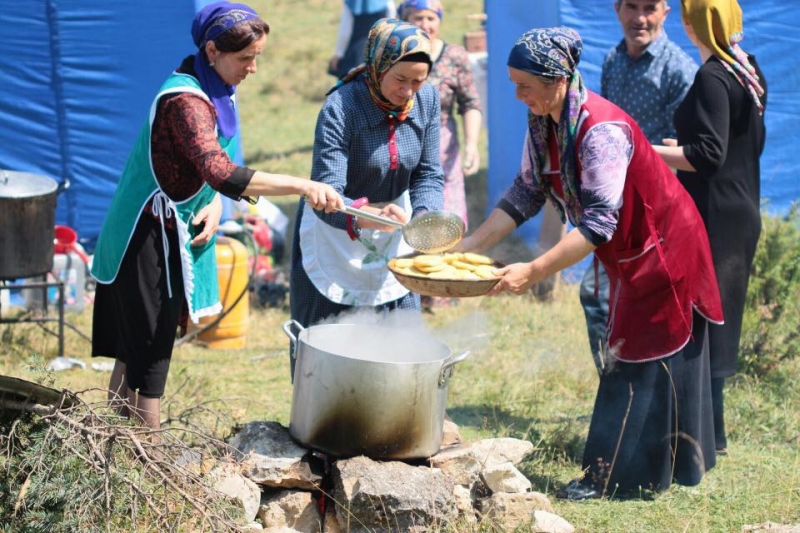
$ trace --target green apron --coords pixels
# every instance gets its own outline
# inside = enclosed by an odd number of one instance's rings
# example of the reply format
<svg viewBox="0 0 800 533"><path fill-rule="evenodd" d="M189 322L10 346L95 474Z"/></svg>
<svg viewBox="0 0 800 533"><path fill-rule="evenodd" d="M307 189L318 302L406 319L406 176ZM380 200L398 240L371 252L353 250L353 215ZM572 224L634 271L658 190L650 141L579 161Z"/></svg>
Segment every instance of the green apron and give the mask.
<svg viewBox="0 0 800 533"><path fill-rule="evenodd" d="M100 283L109 284L116 279L121 263L139 219L146 205L153 199L153 214L161 220L164 247L165 265L170 252L164 224L166 219L175 216L178 232L184 290L184 295L188 304L190 317L195 324L202 317L219 313L222 308L219 299L215 246L216 236L203 246L193 247L190 243L194 235L194 227L191 223L198 211L210 203L218 193L205 183L198 192L190 198L179 202L173 201L160 188L153 172L150 151L152 126L159 100L165 95L182 92L188 92L209 100L194 77L185 74L173 73L162 86L151 105L148 121L143 127L128 159L98 239L92 266L92 274ZM217 135L224 151L234 160L237 144L236 136L227 138ZM172 298L171 273L167 270L168 295Z"/></svg>

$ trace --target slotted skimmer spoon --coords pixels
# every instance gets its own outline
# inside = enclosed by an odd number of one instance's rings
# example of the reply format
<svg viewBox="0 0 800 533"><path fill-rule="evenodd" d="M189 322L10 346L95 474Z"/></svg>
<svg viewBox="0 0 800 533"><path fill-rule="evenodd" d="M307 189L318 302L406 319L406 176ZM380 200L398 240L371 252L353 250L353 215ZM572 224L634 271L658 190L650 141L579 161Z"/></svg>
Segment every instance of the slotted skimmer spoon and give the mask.
<svg viewBox="0 0 800 533"><path fill-rule="evenodd" d="M404 239L411 248L423 253L438 253L450 249L462 239L465 229L465 225L461 217L454 213L443 211L432 211L411 219L408 223L403 223L351 207L346 207L342 211L355 216L362 217L380 223L393 226L401 229Z"/></svg>

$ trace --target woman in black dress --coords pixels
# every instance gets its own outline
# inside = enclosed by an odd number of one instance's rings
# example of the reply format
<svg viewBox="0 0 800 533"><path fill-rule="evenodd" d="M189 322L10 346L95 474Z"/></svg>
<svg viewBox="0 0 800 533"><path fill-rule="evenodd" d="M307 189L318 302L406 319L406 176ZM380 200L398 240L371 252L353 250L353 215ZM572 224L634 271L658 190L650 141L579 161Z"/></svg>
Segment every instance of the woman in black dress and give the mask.
<svg viewBox="0 0 800 533"><path fill-rule="evenodd" d="M764 109L766 105L766 81L753 56L745 53L738 44L742 39L742 13L738 3L730 0L682 0L682 19L687 35L700 52L702 64L686 97L675 113L677 141L664 139L667 146L656 146L657 150L669 165L678 169L678 177L694 200L707 228L723 306L724 325L709 325L709 333L716 444L718 452L726 453L727 443L724 425L723 390L724 378L735 374L749 276L761 228L760 209L760 158L765 140ZM724 34L726 42L719 40Z"/></svg>

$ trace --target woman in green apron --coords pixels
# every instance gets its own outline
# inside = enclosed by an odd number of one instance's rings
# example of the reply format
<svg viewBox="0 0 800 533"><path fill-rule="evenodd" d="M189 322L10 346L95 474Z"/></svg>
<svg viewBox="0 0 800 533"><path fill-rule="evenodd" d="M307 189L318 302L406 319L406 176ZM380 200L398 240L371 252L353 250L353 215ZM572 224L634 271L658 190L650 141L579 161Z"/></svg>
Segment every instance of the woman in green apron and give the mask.
<svg viewBox="0 0 800 533"><path fill-rule="evenodd" d="M194 321L220 312L215 255L215 236L222 210L219 192L236 200L244 196L300 194L315 208L331 212L343 206L341 197L328 185L296 177L259 172L234 164L239 133L236 109L236 86L257 69L256 59L262 54L270 28L251 7L222 1L205 7L193 18L192 37L199 50L167 78L152 103L150 113L128 159L100 235L91 271L98 282L94 311L92 356L113 356L116 360L109 387L109 400L123 415L135 415L151 428L160 427L160 399L163 394L177 329L184 311Z"/></svg>

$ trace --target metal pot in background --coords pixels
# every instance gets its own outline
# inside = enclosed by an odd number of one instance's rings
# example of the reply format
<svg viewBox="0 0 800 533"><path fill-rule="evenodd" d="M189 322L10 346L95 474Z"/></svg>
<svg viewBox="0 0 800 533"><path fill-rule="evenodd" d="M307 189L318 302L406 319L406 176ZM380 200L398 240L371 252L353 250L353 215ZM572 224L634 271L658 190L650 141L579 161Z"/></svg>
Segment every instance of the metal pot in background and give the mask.
<svg viewBox="0 0 800 533"><path fill-rule="evenodd" d="M27 278L47 273L53 266L56 199L59 189L57 182L50 178L34 174L0 169L0 279Z"/></svg>
<svg viewBox="0 0 800 533"><path fill-rule="evenodd" d="M345 324L320 325L304 328L297 321L289 320L282 327L294 344L292 356L296 359L289 434L303 445L338 457L362 455L377 459L412 459L429 457L439 451L441 445L447 394L447 385L453 366L469 357L469 350L454 356L448 347L422 331L393 328L377 325Z"/></svg>

